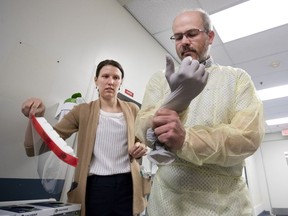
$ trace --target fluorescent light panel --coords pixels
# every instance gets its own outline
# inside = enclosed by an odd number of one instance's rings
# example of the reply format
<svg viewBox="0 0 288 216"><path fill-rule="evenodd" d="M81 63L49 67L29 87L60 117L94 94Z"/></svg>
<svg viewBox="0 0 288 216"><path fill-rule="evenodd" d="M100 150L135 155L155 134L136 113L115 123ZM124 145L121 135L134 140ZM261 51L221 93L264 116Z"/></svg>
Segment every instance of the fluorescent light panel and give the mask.
<svg viewBox="0 0 288 216"><path fill-rule="evenodd" d="M224 43L247 36L269 29L286 24L288 23L288 15L287 11L288 5L288 0L250 0L243 3L219 12L211 15L211 19L213 24L223 43Z"/></svg>
<svg viewBox="0 0 288 216"><path fill-rule="evenodd" d="M288 85L284 85L282 86L278 86L261 90L258 90L257 93L260 98L262 101L286 97L288 96ZM285 117L281 118L274 119L268 120L266 120L266 124L268 125L272 125L287 124L288 122L288 117Z"/></svg>
<svg viewBox="0 0 288 216"><path fill-rule="evenodd" d="M283 86L278 86L261 90L258 90L257 93L262 101L274 99L278 98L287 97L288 95L288 85L281 85Z"/></svg>
<svg viewBox="0 0 288 216"><path fill-rule="evenodd" d="M288 117L284 117L282 118L273 119L269 120L266 120L266 124L269 126L273 125L277 125L284 124L288 123Z"/></svg>

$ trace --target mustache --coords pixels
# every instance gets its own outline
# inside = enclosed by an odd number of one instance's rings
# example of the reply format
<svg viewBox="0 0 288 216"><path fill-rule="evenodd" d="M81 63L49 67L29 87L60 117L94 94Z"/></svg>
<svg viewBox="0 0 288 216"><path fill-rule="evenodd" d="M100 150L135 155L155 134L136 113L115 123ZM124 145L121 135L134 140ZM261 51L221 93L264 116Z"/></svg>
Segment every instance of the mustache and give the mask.
<svg viewBox="0 0 288 216"><path fill-rule="evenodd" d="M197 53L197 50L192 47L187 46L183 46L185 47L182 47L182 52L188 52L186 51L190 52L194 52Z"/></svg>

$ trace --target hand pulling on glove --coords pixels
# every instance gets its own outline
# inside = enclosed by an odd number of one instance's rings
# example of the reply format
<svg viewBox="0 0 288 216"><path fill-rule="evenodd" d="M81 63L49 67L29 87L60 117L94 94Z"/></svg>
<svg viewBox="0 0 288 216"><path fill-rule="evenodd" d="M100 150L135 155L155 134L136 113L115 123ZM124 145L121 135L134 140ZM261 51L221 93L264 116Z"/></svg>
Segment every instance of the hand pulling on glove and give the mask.
<svg viewBox="0 0 288 216"><path fill-rule="evenodd" d="M205 66L201 64L196 60L192 60L192 57L189 56L183 59L177 73L175 73L175 69L173 60L170 55L166 55L166 67L165 76L168 83L170 87L171 92L165 100L161 107L171 109L177 112L181 112L185 110L189 105L192 100L203 90L207 82L208 78L208 72L205 71ZM174 154L166 149L165 146L158 141L152 129L150 127L147 131L147 140L154 142L154 150L148 154L148 159L152 162L159 165L163 165L172 163L175 159Z"/></svg>

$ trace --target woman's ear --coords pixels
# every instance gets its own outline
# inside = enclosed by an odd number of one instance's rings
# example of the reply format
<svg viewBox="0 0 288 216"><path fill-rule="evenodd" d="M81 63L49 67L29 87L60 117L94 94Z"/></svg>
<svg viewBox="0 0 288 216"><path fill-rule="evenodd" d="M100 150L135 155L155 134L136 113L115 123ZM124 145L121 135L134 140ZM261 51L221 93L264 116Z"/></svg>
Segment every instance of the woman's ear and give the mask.
<svg viewBox="0 0 288 216"><path fill-rule="evenodd" d="M122 81L119 86L118 91L120 91L122 85Z"/></svg>
<svg viewBox="0 0 288 216"><path fill-rule="evenodd" d="M94 78L94 82L97 90L98 87L97 86L97 77Z"/></svg>

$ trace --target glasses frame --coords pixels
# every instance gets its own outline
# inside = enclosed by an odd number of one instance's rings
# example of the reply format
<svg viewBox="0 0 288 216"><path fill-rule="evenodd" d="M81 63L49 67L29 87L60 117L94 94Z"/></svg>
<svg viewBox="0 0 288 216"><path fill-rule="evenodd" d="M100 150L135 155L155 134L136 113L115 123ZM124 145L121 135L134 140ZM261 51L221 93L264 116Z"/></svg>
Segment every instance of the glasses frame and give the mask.
<svg viewBox="0 0 288 216"><path fill-rule="evenodd" d="M171 40L179 41L183 39L184 35L187 39L193 39L187 35L187 34L193 30L197 30L199 32L194 36L192 37L194 37L198 36L201 32L208 33L208 31L206 30L199 29L195 28L191 28L193 29L190 29L183 33L177 33L171 36L170 39ZM175 38L175 35L182 35L181 39L176 40L178 39Z"/></svg>

